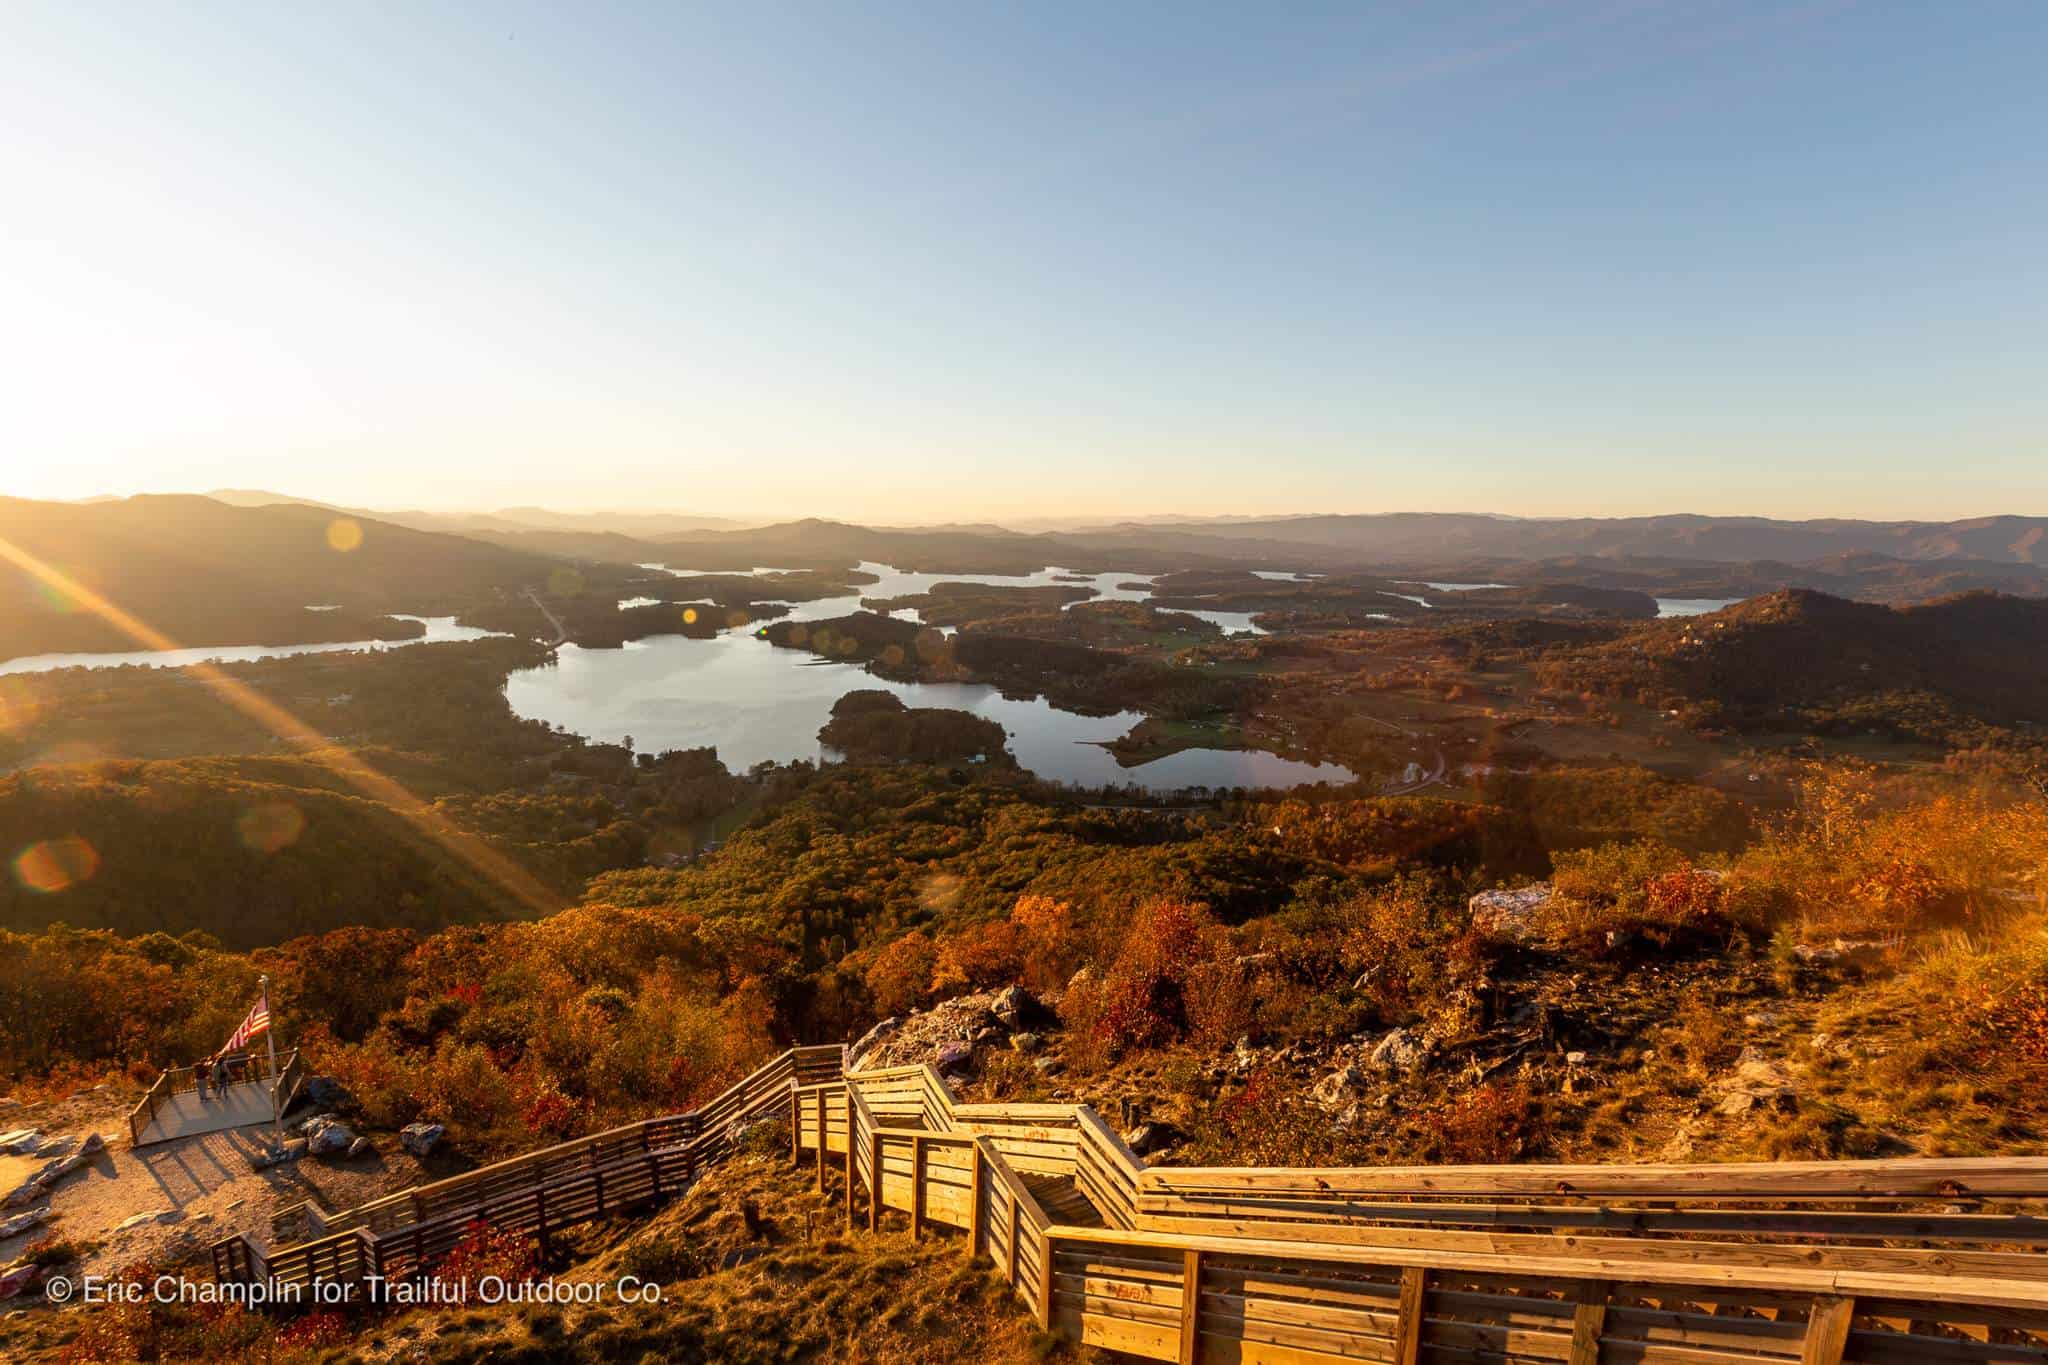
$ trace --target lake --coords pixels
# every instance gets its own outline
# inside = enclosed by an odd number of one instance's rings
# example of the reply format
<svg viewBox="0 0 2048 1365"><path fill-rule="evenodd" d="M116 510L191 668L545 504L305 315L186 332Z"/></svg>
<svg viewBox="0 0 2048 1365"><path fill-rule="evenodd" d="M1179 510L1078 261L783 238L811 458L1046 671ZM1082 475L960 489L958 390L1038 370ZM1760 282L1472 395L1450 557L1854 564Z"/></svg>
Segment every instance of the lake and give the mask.
<svg viewBox="0 0 2048 1365"><path fill-rule="evenodd" d="M804 651L777 648L741 627L704 640L656 635L612 651L560 645L555 663L511 674L505 692L516 713L590 738L619 743L630 735L639 753L712 746L729 769L740 773L762 762L824 759L816 734L839 697L858 688L886 689L911 706L961 709L1002 724L1017 762L1041 778L1078 786L1130 785L1154 792L1241 786L1284 788L1318 782L1349 783L1355 775L1340 765L1307 763L1260 751L1186 750L1135 767L1123 768L1102 744L1130 731L1144 716L1131 710L1104 717L1080 716L1039 699L1018 702L980 684L911 684L875 677L856 665L824 661ZM1057 583L1064 570L1051 567L1032 575L915 574L871 562L860 567L882 580L847 596L789 604L792 620L828 619L855 611L858 597L878 598L923 593L938 581L1033 587ZM1151 585L1146 576L1118 573L1089 576L1084 584L1112 600L1143 600ZM1145 591L1117 586L1144 581ZM688 573L677 573L687 592Z"/></svg>
<svg viewBox="0 0 2048 1365"><path fill-rule="evenodd" d="M1747 599L1705 599L1663 598L1656 598L1659 618L1684 617L1709 614Z"/></svg>
<svg viewBox="0 0 2048 1365"><path fill-rule="evenodd" d="M122 652L55 654L21 657L0 663L0 676L51 671L67 668L102 668L128 666L179 667L208 662L219 663L243 662L305 654L401 648L426 643L475 640L492 636L494 632L455 624L455 617L421 617L394 614L393 619L422 622L426 634L416 639L384 641L376 640L289 645L218 646ZM321 605L308 610L332 610Z"/></svg>

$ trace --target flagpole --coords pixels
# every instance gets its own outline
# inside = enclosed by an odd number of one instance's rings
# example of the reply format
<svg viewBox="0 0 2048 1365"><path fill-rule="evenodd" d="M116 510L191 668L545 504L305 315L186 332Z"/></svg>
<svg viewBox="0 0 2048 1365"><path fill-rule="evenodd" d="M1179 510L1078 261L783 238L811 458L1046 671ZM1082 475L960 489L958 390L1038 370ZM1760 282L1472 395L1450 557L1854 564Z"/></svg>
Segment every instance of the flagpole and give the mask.
<svg viewBox="0 0 2048 1365"><path fill-rule="evenodd" d="M267 1022L265 1032L269 1065L269 1087L273 1110L274 1143L279 1151L283 1148L281 1117L278 1100L278 1076L276 1055L274 1018L271 1014L268 993L269 977L265 974L259 977L259 988L262 1008Z"/></svg>

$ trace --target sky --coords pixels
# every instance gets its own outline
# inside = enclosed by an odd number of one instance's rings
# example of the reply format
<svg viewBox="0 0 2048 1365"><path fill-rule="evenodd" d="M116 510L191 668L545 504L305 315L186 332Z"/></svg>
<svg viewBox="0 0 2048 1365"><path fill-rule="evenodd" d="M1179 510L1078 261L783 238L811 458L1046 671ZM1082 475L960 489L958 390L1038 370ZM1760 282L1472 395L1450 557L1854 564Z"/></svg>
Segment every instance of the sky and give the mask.
<svg viewBox="0 0 2048 1365"><path fill-rule="evenodd" d="M1120 3L81 5L0 0L0 493L45 498L242 487L378 508L551 507L914 521L1093 514L1486 511L1531 515L1732 514L1938 518L2048 510L2048 7L2037 0L1367 4Z"/></svg>

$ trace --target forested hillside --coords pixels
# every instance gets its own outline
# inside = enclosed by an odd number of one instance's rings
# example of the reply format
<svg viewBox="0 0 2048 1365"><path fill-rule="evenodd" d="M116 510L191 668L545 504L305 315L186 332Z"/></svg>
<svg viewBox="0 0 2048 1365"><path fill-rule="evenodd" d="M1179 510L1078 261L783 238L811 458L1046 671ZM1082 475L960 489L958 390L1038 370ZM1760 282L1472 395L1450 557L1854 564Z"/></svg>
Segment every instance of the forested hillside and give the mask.
<svg viewBox="0 0 2048 1365"><path fill-rule="evenodd" d="M454 536L430 533L300 505L233 507L194 496L149 496L85 504L0 499L0 541L44 562L181 644L296 643L418 633L398 622L365 631L365 613L447 614L535 585L544 587L562 561ZM142 646L108 622L38 579L18 562L0 562L0 658L36 653L132 650ZM313 606L340 606L346 615L305 611Z"/></svg>

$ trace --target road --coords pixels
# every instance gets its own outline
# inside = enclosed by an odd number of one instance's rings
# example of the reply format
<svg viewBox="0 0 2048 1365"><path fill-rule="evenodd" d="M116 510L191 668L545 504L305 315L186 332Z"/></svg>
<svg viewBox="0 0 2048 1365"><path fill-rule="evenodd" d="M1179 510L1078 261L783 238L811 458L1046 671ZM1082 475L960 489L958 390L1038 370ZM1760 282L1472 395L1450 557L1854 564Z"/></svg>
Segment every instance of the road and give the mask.
<svg viewBox="0 0 2048 1365"><path fill-rule="evenodd" d="M533 589L529 588L524 591L529 599L543 614L556 631L556 638L549 643L551 648L558 646L568 640L568 633L565 626L546 605Z"/></svg>

